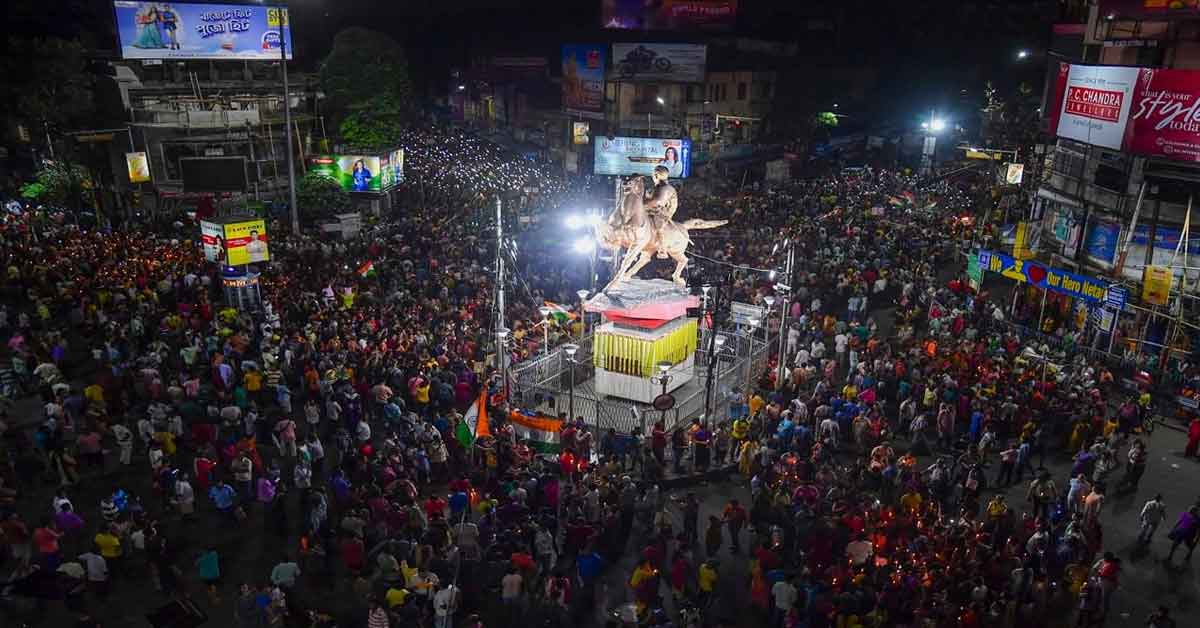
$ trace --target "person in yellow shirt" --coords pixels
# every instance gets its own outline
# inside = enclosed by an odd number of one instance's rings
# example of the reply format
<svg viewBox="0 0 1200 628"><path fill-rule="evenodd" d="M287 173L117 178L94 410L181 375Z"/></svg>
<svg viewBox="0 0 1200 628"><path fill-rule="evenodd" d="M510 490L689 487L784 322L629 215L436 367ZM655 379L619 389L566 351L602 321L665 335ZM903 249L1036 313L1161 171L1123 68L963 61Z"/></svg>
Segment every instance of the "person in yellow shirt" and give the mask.
<svg viewBox="0 0 1200 628"><path fill-rule="evenodd" d="M100 552L101 556L110 562L110 570L112 567L111 562L120 559L123 554L122 542L119 537L114 534L111 528L102 530L93 538L94 542Z"/></svg>
<svg viewBox="0 0 1200 628"><path fill-rule="evenodd" d="M754 394L751 398L749 404L751 416L756 416L761 410L765 406L766 402L760 394Z"/></svg>
<svg viewBox="0 0 1200 628"><path fill-rule="evenodd" d="M393 586L388 589L385 595L385 601L389 608L397 608L403 606L405 603L407 598L411 593L406 589Z"/></svg>
<svg viewBox="0 0 1200 628"><path fill-rule="evenodd" d="M708 602L712 597L716 585L719 579L716 561L710 560L701 564L699 568L697 580L700 597L700 608L707 608Z"/></svg>
<svg viewBox="0 0 1200 628"><path fill-rule="evenodd" d="M916 491L910 490L901 497L900 504L902 511L908 514L914 514L918 512L923 502L923 497Z"/></svg>
<svg viewBox="0 0 1200 628"><path fill-rule="evenodd" d="M243 381L246 388L247 392L254 394L261 393L263 377L257 370L248 370L243 377Z"/></svg>

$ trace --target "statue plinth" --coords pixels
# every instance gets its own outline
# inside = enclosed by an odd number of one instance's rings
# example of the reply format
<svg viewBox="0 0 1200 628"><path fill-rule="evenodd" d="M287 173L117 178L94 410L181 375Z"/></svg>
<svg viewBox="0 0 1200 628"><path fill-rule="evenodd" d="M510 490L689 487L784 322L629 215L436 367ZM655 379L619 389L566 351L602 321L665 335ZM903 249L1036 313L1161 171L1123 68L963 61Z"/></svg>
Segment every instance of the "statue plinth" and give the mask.
<svg viewBox="0 0 1200 628"><path fill-rule="evenodd" d="M686 310L699 306L699 298L670 281L662 279L647 280L630 279L585 302L584 311L602 314L606 322L597 328L593 337L592 357L595 368L595 389L602 394L648 403L662 392L662 386L658 379L660 362L670 363L668 392L684 385L694 377L694 354L697 344L698 320L686 317Z"/></svg>

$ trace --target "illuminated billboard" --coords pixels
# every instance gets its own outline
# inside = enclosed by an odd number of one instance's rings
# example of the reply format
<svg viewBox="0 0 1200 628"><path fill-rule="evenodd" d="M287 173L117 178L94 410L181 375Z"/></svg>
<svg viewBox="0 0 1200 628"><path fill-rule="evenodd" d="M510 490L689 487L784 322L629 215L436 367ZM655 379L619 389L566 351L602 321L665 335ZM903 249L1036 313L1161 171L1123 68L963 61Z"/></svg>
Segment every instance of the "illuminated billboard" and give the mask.
<svg viewBox="0 0 1200 628"><path fill-rule="evenodd" d="M269 261L269 254L265 221L260 218L222 224L218 222L201 221L201 241L204 255L207 260L231 266L236 266Z"/></svg>
<svg viewBox="0 0 1200 628"><path fill-rule="evenodd" d="M595 143L594 175L650 175L658 165L667 166L671 178L685 178L690 176L691 144L690 139L672 139L617 137L598 137Z"/></svg>
<svg viewBox="0 0 1200 628"><path fill-rule="evenodd" d="M212 59L235 60L279 60L281 30L287 58L291 59L293 50L287 9L281 6L129 1L117 0L114 5L118 37L123 59Z"/></svg>
<svg viewBox="0 0 1200 628"><path fill-rule="evenodd" d="M336 181L344 191L351 192L379 193L389 190L404 180L403 171L404 153L401 148L378 155L324 155L313 158L310 162L310 170Z"/></svg>

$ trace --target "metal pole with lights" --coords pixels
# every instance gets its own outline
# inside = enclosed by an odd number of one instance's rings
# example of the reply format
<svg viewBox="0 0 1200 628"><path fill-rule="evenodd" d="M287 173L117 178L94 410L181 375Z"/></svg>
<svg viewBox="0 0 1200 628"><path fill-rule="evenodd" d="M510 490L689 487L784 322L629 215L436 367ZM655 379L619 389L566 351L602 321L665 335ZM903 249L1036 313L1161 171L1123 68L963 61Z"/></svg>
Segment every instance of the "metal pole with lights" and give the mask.
<svg viewBox="0 0 1200 628"><path fill-rule="evenodd" d="M562 347L566 355L566 359L570 373L569 380L569 412L568 420L573 421L575 418L574 406L575 368L576 363L574 357L579 349L579 345L570 342Z"/></svg>
<svg viewBox="0 0 1200 628"><path fill-rule="evenodd" d="M548 354L549 345L548 330L549 325L548 321L549 315L552 310L547 306L544 305L537 308L542 317L543 334L544 338L543 349L543 356Z"/></svg>
<svg viewBox="0 0 1200 628"><path fill-rule="evenodd" d="M934 162L937 135L946 128L946 121L936 116L936 113L931 111L931 115L929 120L921 123L921 128L927 132L924 145L922 151L922 172L927 175L931 173Z"/></svg>
<svg viewBox="0 0 1200 628"><path fill-rule="evenodd" d="M747 347L745 370L745 402L748 406L751 397L753 393L752 380L753 374L752 363L754 335L759 325L762 321L758 318L751 318L748 322Z"/></svg>
<svg viewBox="0 0 1200 628"><path fill-rule="evenodd" d="M588 330L587 319L587 314L584 309L587 299L590 294L590 290L585 289L576 290L576 294L579 299L581 332L580 333L581 337L587 335Z"/></svg>
<svg viewBox="0 0 1200 628"><path fill-rule="evenodd" d="M290 90L287 63L285 28L287 20L287 9L283 7L277 8L278 14L281 61L283 92L284 117L287 146L285 151L287 167L290 210L291 228L293 235L299 235L300 229L296 190L293 135L290 105Z"/></svg>

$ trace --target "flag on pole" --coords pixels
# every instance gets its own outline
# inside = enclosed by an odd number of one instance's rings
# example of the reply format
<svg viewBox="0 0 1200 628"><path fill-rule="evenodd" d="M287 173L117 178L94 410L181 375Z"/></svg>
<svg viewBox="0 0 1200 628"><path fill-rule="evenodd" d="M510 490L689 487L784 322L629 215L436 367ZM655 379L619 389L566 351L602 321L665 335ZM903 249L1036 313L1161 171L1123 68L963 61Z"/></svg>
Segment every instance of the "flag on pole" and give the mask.
<svg viewBox="0 0 1200 628"><path fill-rule="evenodd" d="M556 320L560 324L565 324L566 322L575 320L578 316L565 307L550 301L545 300L543 304L551 310L549 316Z"/></svg>
<svg viewBox="0 0 1200 628"><path fill-rule="evenodd" d="M529 447L539 453L558 453L560 449L559 435L562 428L562 421L544 415L527 413L513 410L509 415L509 420L518 439L526 441Z"/></svg>
<svg viewBox="0 0 1200 628"><path fill-rule="evenodd" d="M364 278L372 277L376 274L374 265L372 260L367 262L360 266L357 271L360 276Z"/></svg>
<svg viewBox="0 0 1200 628"><path fill-rule="evenodd" d="M477 437L490 436L490 429L486 410L487 396L487 390L483 389L476 401L468 410L463 421L456 429L455 436L465 448L470 448Z"/></svg>

